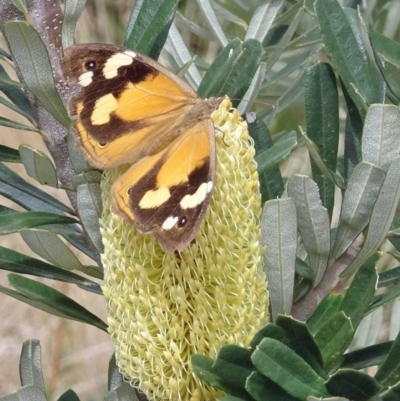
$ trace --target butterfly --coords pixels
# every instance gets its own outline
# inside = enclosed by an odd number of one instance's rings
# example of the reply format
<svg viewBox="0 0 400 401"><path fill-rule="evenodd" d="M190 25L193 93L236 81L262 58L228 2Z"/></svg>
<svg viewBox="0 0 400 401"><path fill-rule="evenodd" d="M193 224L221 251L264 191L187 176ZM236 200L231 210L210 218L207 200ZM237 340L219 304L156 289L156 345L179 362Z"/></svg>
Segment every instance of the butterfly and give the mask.
<svg viewBox="0 0 400 401"><path fill-rule="evenodd" d="M215 141L214 126L211 115L218 107L223 98L201 99L187 83L150 58L124 47L107 44L77 44L66 49L62 63L63 76L69 82L72 94L68 103L69 114L75 121L72 129L78 145L92 167L105 170L128 164L130 168L114 182L110 194L114 211L128 222L134 223L142 233L152 232L167 251L183 251L193 239L204 217L211 199L215 174Z"/></svg>

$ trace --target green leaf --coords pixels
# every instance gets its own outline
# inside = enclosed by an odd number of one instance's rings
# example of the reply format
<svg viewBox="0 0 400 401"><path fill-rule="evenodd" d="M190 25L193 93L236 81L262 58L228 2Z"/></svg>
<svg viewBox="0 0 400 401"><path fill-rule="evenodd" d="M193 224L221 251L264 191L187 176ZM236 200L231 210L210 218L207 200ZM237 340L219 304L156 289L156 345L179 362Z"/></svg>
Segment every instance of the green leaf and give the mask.
<svg viewBox="0 0 400 401"><path fill-rule="evenodd" d="M342 311L333 315L319 330L313 337L321 350L324 362L325 370L329 369L338 359L348 347L354 334L354 328L352 327L351 320Z"/></svg>
<svg viewBox="0 0 400 401"><path fill-rule="evenodd" d="M2 163L0 163L0 194L13 201L24 208L30 210L49 212L60 214L64 213L75 214L73 210L58 200L36 187L30 184Z"/></svg>
<svg viewBox="0 0 400 401"><path fill-rule="evenodd" d="M246 386L245 387L248 392L255 400L260 401L271 401L275 400L284 401L296 401L299 399L290 395L279 386L271 380L257 372L253 372L249 377L246 382Z"/></svg>
<svg viewBox="0 0 400 401"><path fill-rule="evenodd" d="M270 171L272 169L280 162L287 158L295 147L297 146L297 139L294 137L290 137L282 140L278 142L270 148L262 152L255 157L255 160L257 164L257 170L260 175Z"/></svg>
<svg viewBox="0 0 400 401"><path fill-rule="evenodd" d="M377 199L372 212L367 236L363 247L349 266L343 271L342 276L348 276L352 274L378 249L385 237L389 229L394 216L395 211L400 198L400 157L396 157L391 163L387 172L386 178L381 188L380 194Z"/></svg>
<svg viewBox="0 0 400 401"><path fill-rule="evenodd" d="M67 270L78 270L85 273L93 275L94 272L98 278L100 278L97 270L93 268L83 266L79 260L67 245L55 234L43 229L37 229L33 230L22 230L21 235L24 240L35 254L36 254L48 261L52 264ZM90 272L86 272L89 268Z"/></svg>
<svg viewBox="0 0 400 401"><path fill-rule="evenodd" d="M0 91L4 93L14 106L15 107L10 107L7 103L6 105L22 115L30 121L34 126L35 120L35 114L29 101L26 95L22 90L23 85L19 82L14 81L9 78L9 76L3 67L0 64ZM0 98L4 100L6 99Z"/></svg>
<svg viewBox="0 0 400 401"><path fill-rule="evenodd" d="M20 155L26 171L28 175L43 185L48 185L55 188L58 188L58 179L56 170L52 162L46 154L33 148L28 145L20 145L19 150Z"/></svg>
<svg viewBox="0 0 400 401"><path fill-rule="evenodd" d="M326 386L330 394L334 395L347 397L352 400L365 401L369 400L381 391L382 387L375 379L367 374L349 369L341 369L330 377L326 384Z"/></svg>
<svg viewBox="0 0 400 401"><path fill-rule="evenodd" d="M279 11L284 3L284 0L273 0L266 2L260 2L253 14L253 16L249 24L246 34L245 40L252 38L262 42L265 38L271 26Z"/></svg>
<svg viewBox="0 0 400 401"><path fill-rule="evenodd" d="M18 123L3 117L0 117L0 126L3 126L16 129L28 131L39 132L38 129L22 124Z"/></svg>
<svg viewBox="0 0 400 401"><path fill-rule="evenodd" d="M362 349L347 353L342 358L340 364L340 368L363 369L371 366L380 365L387 356L393 344L393 341L389 341L384 343L376 344L362 348Z"/></svg>
<svg viewBox="0 0 400 401"><path fill-rule="evenodd" d="M128 23L124 44L126 46L148 55L154 59L157 59L164 44L171 24L177 8L179 0L166 0L161 2L156 0L141 0L136 2Z"/></svg>
<svg viewBox="0 0 400 401"><path fill-rule="evenodd" d="M314 395L318 397L323 397L328 395L323 379L298 355L285 345L278 341L270 338L265 338L253 353L251 359L258 372L272 380L289 394L302 400L306 400L308 395Z"/></svg>
<svg viewBox="0 0 400 401"><path fill-rule="evenodd" d="M60 396L57 401L80 401L79 398L75 392L71 389L69 389Z"/></svg>
<svg viewBox="0 0 400 401"><path fill-rule="evenodd" d="M100 232L99 217L101 216L102 208L101 188L99 184L94 183L85 184L79 185L77 191L77 205L82 223L90 238L97 250L101 253L104 248Z"/></svg>
<svg viewBox="0 0 400 401"><path fill-rule="evenodd" d="M23 229L28 228L40 226L46 224L50 224L77 223L78 221L72 218L62 215L44 212L39 212L29 211L27 212L23 212L5 213L7 214L0 213L0 235L3 235L18 232Z"/></svg>
<svg viewBox="0 0 400 401"><path fill-rule="evenodd" d="M378 276L378 282L377 286L378 288L385 287L395 284L399 283L400 281L400 266L396 267L381 273Z"/></svg>
<svg viewBox="0 0 400 401"><path fill-rule="evenodd" d="M344 153L344 177L348 178L352 172L354 167L361 161L361 141L363 129L363 122L356 106L348 94L345 87L342 84L342 88L348 111L346 119Z"/></svg>
<svg viewBox="0 0 400 401"><path fill-rule="evenodd" d="M62 47L65 49L75 43L75 34L76 24L85 6L86 0L66 0L64 4L63 16L61 32Z"/></svg>
<svg viewBox="0 0 400 401"><path fill-rule="evenodd" d="M78 285L94 292L102 293L98 284L88 279L76 274L54 266L40 260L28 256L4 247L0 247L0 269L6 270L17 273L33 275L37 276L70 283Z"/></svg>
<svg viewBox="0 0 400 401"><path fill-rule="evenodd" d="M316 286L322 278L326 270L330 249L330 224L327 210L322 206L317 185L308 177L304 176L296 175L289 180L288 187L288 194L293 200L296 206L298 226L305 247L310 259L310 265L313 272L313 285Z"/></svg>
<svg viewBox="0 0 400 401"><path fill-rule="evenodd" d="M314 7L322 38L333 60L341 78L350 96L356 105L361 115L365 115L365 106L374 103L384 103L384 83L368 56L367 51L361 37L357 15L353 16L350 12L345 12L339 4L337 0L316 0Z"/></svg>
<svg viewBox="0 0 400 401"><path fill-rule="evenodd" d="M265 203L260 223L261 227L261 235L260 244L266 247L267 250L264 256L264 270L267 276L269 294L271 302L271 308L272 320L275 321L278 314L290 314L293 301L293 292L295 273L295 263L297 247L297 234L296 209L292 199L282 199L272 200Z"/></svg>
<svg viewBox="0 0 400 401"><path fill-rule="evenodd" d="M330 293L322 300L313 314L306 322L310 332L314 335L339 311L343 299L343 295Z"/></svg>
<svg viewBox="0 0 400 401"><path fill-rule="evenodd" d="M10 46L13 58L17 63L26 85L29 89L56 120L66 127L70 126L70 120L60 97L55 87L50 60L44 44L35 29L27 23L23 21L10 21L5 24L5 33Z"/></svg>
<svg viewBox="0 0 400 401"><path fill-rule="evenodd" d="M195 374L206 383L213 387L221 389L234 396L250 401L252 401L252 399L244 388L244 382L247 376L249 376L254 369L249 358L252 351L242 348L238 357L239 365L233 354L234 359L231 362L228 357L227 360L220 360L217 367L215 367L216 361L208 357L201 355L193 355L191 358L192 367ZM233 346L237 349L241 347ZM244 362L244 366L240 365ZM239 380L235 380L236 376Z"/></svg>
<svg viewBox="0 0 400 401"><path fill-rule="evenodd" d="M21 383L22 386L35 385L43 391L45 391L45 385L42 372L41 352L41 348L39 340L28 340L23 343L20 359L19 367Z"/></svg>
<svg viewBox="0 0 400 401"><path fill-rule="evenodd" d="M400 357L399 359L400 351L400 332L394 341L387 357L379 368L375 375L375 379L381 384L386 387L395 385L399 382L400 378Z"/></svg>
<svg viewBox="0 0 400 401"><path fill-rule="evenodd" d="M263 120L259 118L253 113L247 113L246 118L250 135L253 139L256 152L256 157L264 151L273 147L273 142L269 131ZM259 175L260 187L262 198L262 204L268 200L275 199L282 194L284 187L281 173L278 164Z"/></svg>
<svg viewBox="0 0 400 401"><path fill-rule="evenodd" d="M391 387L386 391L382 393L381 392L382 401L398 401L400 398L400 382L395 385Z"/></svg>
<svg viewBox="0 0 400 401"><path fill-rule="evenodd" d="M20 155L18 150L14 149L4 145L0 145L0 162L4 162L21 163L21 160Z"/></svg>
<svg viewBox="0 0 400 401"><path fill-rule="evenodd" d="M348 182L347 188L344 196L339 223L336 235L334 248L332 253L336 259L340 257L353 242L369 222L372 211L382 185L385 179L385 174L384 170L369 163L365 162L360 162L353 170Z"/></svg>
<svg viewBox="0 0 400 401"><path fill-rule="evenodd" d="M340 308L351 320L353 328L356 329L361 321L369 306L374 296L377 279L377 274L375 265L380 255L375 254L370 257L359 270L352 281L345 295Z"/></svg>
<svg viewBox="0 0 400 401"><path fill-rule="evenodd" d="M400 137L399 133L400 119L400 112L397 106L391 105L385 105L375 104L370 106L366 116L363 133L362 142L362 154L363 160L386 170L391 162L400 152Z"/></svg>
<svg viewBox="0 0 400 401"><path fill-rule="evenodd" d="M200 97L205 98L216 96L228 95L231 99L241 99L245 94L251 83L252 79L256 72L263 53L262 45L256 40L250 39L241 44L240 39L234 39L223 49L208 70L201 83L198 89L198 93ZM232 100L234 107L240 102L237 100Z"/></svg>
<svg viewBox="0 0 400 401"><path fill-rule="evenodd" d="M15 274L9 274L8 276L10 283L18 292L10 290L4 287L0 287L0 291L46 312L65 318L78 321L92 325L104 331L107 331L107 325L96 316L80 305L60 292L46 285Z"/></svg>
<svg viewBox="0 0 400 401"><path fill-rule="evenodd" d="M307 130L307 135L314 143L317 147L320 155L328 169L334 172L336 171L337 157L339 137L339 117L338 94L335 75L331 66L326 63L318 63L307 69L305 88L305 99ZM332 216L334 201L334 196L335 184L319 173L316 163L312 161L312 168L313 178L319 187L322 204L327 208L329 216Z"/></svg>

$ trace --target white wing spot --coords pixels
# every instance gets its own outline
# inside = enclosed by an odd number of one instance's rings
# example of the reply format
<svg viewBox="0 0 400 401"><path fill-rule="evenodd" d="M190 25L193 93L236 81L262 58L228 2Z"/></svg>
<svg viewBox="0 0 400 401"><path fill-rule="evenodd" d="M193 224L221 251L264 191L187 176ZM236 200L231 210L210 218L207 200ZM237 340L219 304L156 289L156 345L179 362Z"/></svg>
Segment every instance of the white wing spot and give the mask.
<svg viewBox="0 0 400 401"><path fill-rule="evenodd" d="M156 190L150 190L146 192L140 201L139 206L142 208L146 209L150 209L155 208L160 206L164 203L169 199L171 195L169 190L167 186L162 186Z"/></svg>
<svg viewBox="0 0 400 401"><path fill-rule="evenodd" d="M210 180L207 184L207 194L210 193L213 188L213 182L211 181Z"/></svg>
<svg viewBox="0 0 400 401"><path fill-rule="evenodd" d="M109 122L111 118L111 113L115 111L119 106L118 102L112 93L110 93L100 98L96 101L95 106L93 112L91 116L91 123L94 125L101 125L105 124Z"/></svg>
<svg viewBox="0 0 400 401"><path fill-rule="evenodd" d="M137 55L134 51L130 50L126 50L128 51L125 51L125 55L126 54L131 57L134 58L138 57L137 56Z"/></svg>
<svg viewBox="0 0 400 401"><path fill-rule="evenodd" d="M161 228L165 230L169 230L173 228L178 221L178 217L173 217L171 216L167 218L162 225Z"/></svg>
<svg viewBox="0 0 400 401"><path fill-rule="evenodd" d="M115 78L118 74L118 68L122 66L130 65L133 61L133 57L129 54L126 54L129 52L124 52L126 53L117 53L113 55L108 59L103 68L103 74L106 79L110 79Z"/></svg>
<svg viewBox="0 0 400 401"><path fill-rule="evenodd" d="M180 203L181 208L185 210L186 209L192 208L196 207L204 201L207 195L208 191L208 183L202 183L197 190L193 195L185 195L182 199Z"/></svg>
<svg viewBox="0 0 400 401"><path fill-rule="evenodd" d="M78 79L81 86L85 87L92 83L93 71L88 71L81 74Z"/></svg>

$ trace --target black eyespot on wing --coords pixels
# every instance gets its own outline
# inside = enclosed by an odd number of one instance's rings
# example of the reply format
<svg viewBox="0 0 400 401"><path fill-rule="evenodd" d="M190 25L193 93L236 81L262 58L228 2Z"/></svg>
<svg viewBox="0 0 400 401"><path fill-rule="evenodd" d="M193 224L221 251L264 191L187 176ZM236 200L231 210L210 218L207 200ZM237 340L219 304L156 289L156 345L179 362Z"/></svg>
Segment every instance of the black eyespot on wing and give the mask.
<svg viewBox="0 0 400 401"><path fill-rule="evenodd" d="M179 220L177 225L178 225L179 228L183 228L187 223L188 222L188 218L185 216L181 216Z"/></svg>
<svg viewBox="0 0 400 401"><path fill-rule="evenodd" d="M87 71L95 70L97 66L97 64L95 60L90 60L86 61L84 66Z"/></svg>

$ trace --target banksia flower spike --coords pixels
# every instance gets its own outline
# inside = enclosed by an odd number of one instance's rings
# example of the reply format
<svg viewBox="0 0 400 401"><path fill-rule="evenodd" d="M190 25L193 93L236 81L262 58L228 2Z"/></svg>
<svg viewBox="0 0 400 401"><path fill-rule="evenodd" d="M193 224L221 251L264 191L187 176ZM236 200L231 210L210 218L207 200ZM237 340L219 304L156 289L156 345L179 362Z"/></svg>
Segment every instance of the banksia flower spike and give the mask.
<svg viewBox="0 0 400 401"><path fill-rule="evenodd" d="M254 160L254 150L249 140L247 127L236 110L231 111L231 102L226 98L212 116L216 126L217 160L215 185L210 206L202 225L193 242L181 253L166 253L152 235L145 235L113 213L108 194L113 181L124 171L120 168L107 172L103 181L104 209L101 223L103 240L105 248L102 258L105 271L104 295L108 301L109 331L115 346L117 364L128 380L146 394L150 400L213 400L222 394L202 383L192 372L190 361L191 355L200 354L215 357L221 346L227 344L248 345L252 337L267 321L268 300L265 277L262 271L262 250L259 243L261 206L258 177Z"/></svg>

